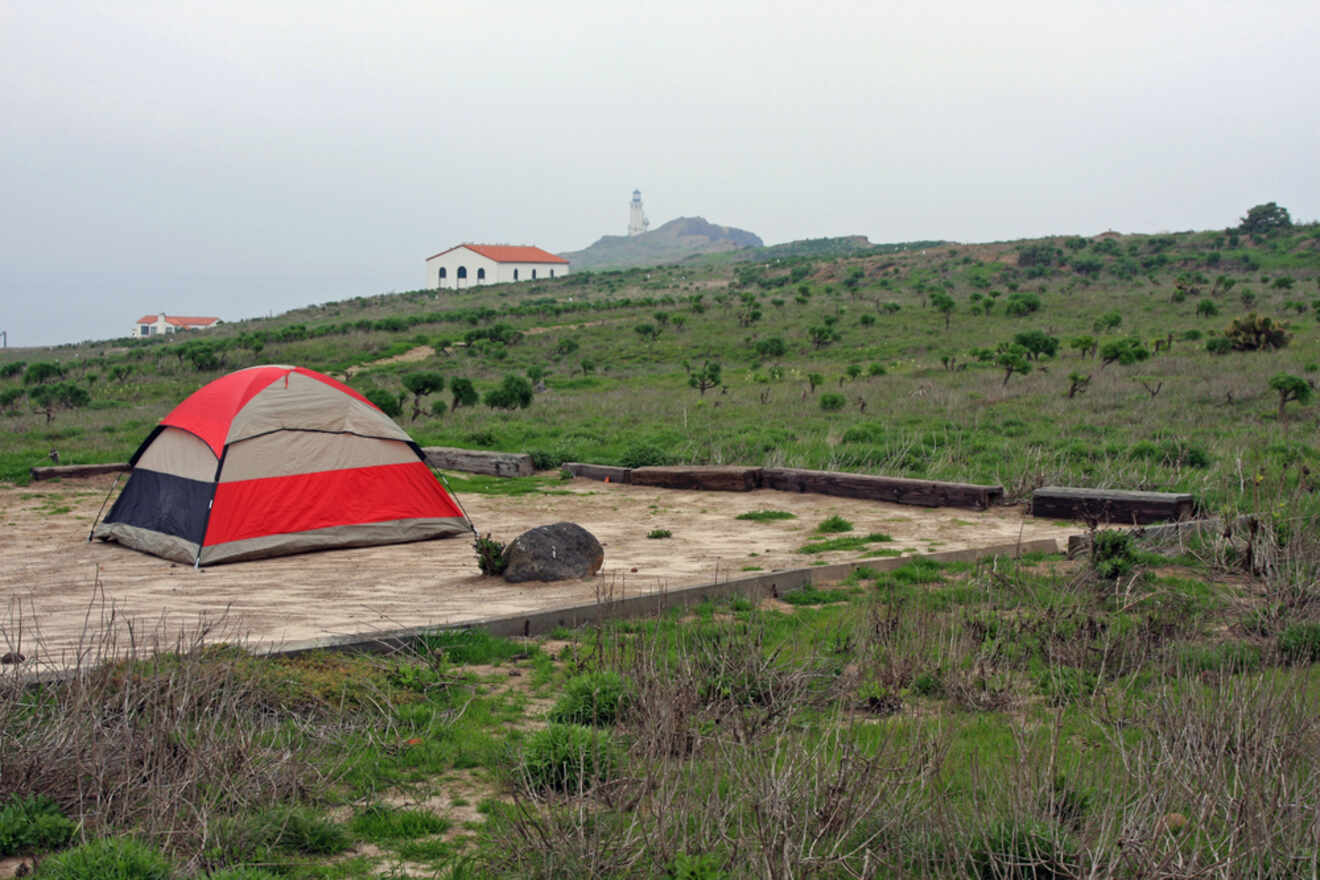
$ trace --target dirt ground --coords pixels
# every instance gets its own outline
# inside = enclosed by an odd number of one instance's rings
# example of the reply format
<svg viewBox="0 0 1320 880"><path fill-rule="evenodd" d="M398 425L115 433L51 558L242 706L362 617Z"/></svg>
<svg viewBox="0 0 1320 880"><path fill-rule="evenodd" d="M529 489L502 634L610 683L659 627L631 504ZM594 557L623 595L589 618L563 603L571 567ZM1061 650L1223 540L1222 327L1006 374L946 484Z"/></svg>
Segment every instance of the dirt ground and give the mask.
<svg viewBox="0 0 1320 880"><path fill-rule="evenodd" d="M855 523L853 536L882 531L895 541L872 545L917 554L1047 538L1064 539L1081 528L1026 517L1014 507L978 512L956 509L931 509L769 490L720 493L678 491L574 479L554 486L554 493L517 496L464 495L459 498L478 530L507 542L528 528L560 521L577 522L596 535L605 548L604 568L593 580L514 585L478 574L470 541L462 538L315 553L196 569L86 538L114 476L0 488L0 651L26 655L25 669L69 665L78 653L94 650L89 637L100 632L113 633L117 650L123 652L131 639L139 646L214 627L211 637L282 648L329 636L370 635L408 627L460 623L590 602L606 594L617 598L742 576L749 572L806 567L816 561L841 562L861 556L859 551L805 555L797 552L822 520L835 513ZM766 509L792 511L798 518L761 523L734 519L740 513ZM671 539L647 539L653 529L670 529Z"/></svg>

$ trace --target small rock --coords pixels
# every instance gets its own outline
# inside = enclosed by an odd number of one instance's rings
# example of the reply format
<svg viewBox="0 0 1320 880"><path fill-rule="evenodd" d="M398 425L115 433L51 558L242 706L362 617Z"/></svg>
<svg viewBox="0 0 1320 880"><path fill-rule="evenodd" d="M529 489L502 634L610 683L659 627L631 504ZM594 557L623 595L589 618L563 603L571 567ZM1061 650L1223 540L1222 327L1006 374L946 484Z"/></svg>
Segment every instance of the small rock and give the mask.
<svg viewBox="0 0 1320 880"><path fill-rule="evenodd" d="M532 529L515 538L505 550L506 566L504 576L506 581L513 583L535 580L551 581L592 577L602 566L604 553L600 543L589 531L574 523L561 522Z"/></svg>
<svg viewBox="0 0 1320 880"><path fill-rule="evenodd" d="M9 652L0 657L0 664L10 665L24 662L26 659L25 655L17 652Z"/></svg>

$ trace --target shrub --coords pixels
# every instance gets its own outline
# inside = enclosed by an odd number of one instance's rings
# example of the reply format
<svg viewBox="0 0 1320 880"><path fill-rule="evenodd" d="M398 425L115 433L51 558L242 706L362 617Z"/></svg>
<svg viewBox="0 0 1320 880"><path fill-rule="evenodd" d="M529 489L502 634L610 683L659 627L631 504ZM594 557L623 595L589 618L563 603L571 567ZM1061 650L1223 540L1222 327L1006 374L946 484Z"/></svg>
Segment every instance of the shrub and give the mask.
<svg viewBox="0 0 1320 880"><path fill-rule="evenodd" d="M1130 533L1119 530L1100 530L1093 535L1092 560L1094 569L1102 578L1113 579L1129 574L1137 563L1134 541Z"/></svg>
<svg viewBox="0 0 1320 880"><path fill-rule="evenodd" d="M1196 312L1197 316L1212 317L1219 315L1219 309L1217 305L1213 300L1207 299L1202 299L1198 304L1196 308Z"/></svg>
<svg viewBox="0 0 1320 880"><path fill-rule="evenodd" d="M51 856L42 862L39 876L44 880L170 880L173 873L172 866L162 854L130 838L119 837L95 840Z"/></svg>
<svg viewBox="0 0 1320 880"><path fill-rule="evenodd" d="M456 410L463 406L474 406L478 401L478 395L471 380L461 377L455 377L450 380L451 402L451 408Z"/></svg>
<svg viewBox="0 0 1320 880"><path fill-rule="evenodd" d="M1287 662L1298 664L1320 662L1320 623L1302 623L1288 626L1278 637L1278 645L1280 653Z"/></svg>
<svg viewBox="0 0 1320 880"><path fill-rule="evenodd" d="M63 815L54 801L43 795L27 796L12 796L0 803L0 858L16 855L57 849L68 843L76 829L76 824Z"/></svg>
<svg viewBox="0 0 1320 880"><path fill-rule="evenodd" d="M479 569L483 575L497 576L502 575L508 563L504 553L505 544L492 538L489 533L483 537L477 534L474 538L474 548Z"/></svg>
<svg viewBox="0 0 1320 880"><path fill-rule="evenodd" d="M667 529L661 529L657 528L650 531L646 537L649 539L663 539L672 537L672 532Z"/></svg>
<svg viewBox="0 0 1320 880"><path fill-rule="evenodd" d="M1231 343L1234 350L1242 351L1271 350L1280 349L1287 346L1291 338L1291 334L1287 332L1288 326L1286 322L1275 323L1271 318L1264 316L1257 316L1254 312L1234 320L1224 334Z"/></svg>
<svg viewBox="0 0 1320 880"><path fill-rule="evenodd" d="M827 412L832 412L840 410L846 405L846 399L844 395L832 392L822 394L819 400L820 409Z"/></svg>
<svg viewBox="0 0 1320 880"><path fill-rule="evenodd" d="M1020 317L1036 312L1040 309L1041 303L1039 297L1034 294L1025 292L1018 292L1010 295L1005 304L1005 311L1009 316Z"/></svg>
<svg viewBox="0 0 1320 880"><path fill-rule="evenodd" d="M1233 350L1233 345L1231 340L1223 336L1214 336L1207 339L1205 347L1207 352L1213 355L1225 355L1229 353Z"/></svg>
<svg viewBox="0 0 1320 880"><path fill-rule="evenodd" d="M521 408L527 408L532 402L534 394L531 382L524 377L511 374L505 376L500 386L487 392L483 400L487 407L511 410Z"/></svg>
<svg viewBox="0 0 1320 880"><path fill-rule="evenodd" d="M571 792L588 789L611 775L618 763L617 751L611 739L604 732L576 724L552 723L527 738L518 769L523 780L533 791L550 789Z"/></svg>
<svg viewBox="0 0 1320 880"><path fill-rule="evenodd" d="M817 531L823 533L839 533L852 531L854 526L851 522L837 515L832 515L821 522L817 528Z"/></svg>
<svg viewBox="0 0 1320 880"><path fill-rule="evenodd" d="M787 352L787 347L784 341L781 337L776 336L761 340L756 343L755 349L758 356L765 359L783 357Z"/></svg>
<svg viewBox="0 0 1320 880"><path fill-rule="evenodd" d="M631 697L631 689L626 679L612 671L605 670L580 675L568 680L564 686L563 692L548 714L548 720L554 723L563 724L606 726L613 725L623 714Z"/></svg>
<svg viewBox="0 0 1320 880"><path fill-rule="evenodd" d="M399 396L384 389L374 388L364 392L364 397L392 419L400 416L402 412L402 407Z"/></svg>

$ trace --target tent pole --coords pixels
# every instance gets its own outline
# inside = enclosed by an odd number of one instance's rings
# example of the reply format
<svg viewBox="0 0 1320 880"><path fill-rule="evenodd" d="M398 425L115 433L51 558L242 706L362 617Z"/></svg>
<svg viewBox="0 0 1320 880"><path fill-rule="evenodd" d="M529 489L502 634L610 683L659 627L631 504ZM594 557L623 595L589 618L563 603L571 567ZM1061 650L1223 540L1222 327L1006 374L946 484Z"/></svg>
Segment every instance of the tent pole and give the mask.
<svg viewBox="0 0 1320 880"><path fill-rule="evenodd" d="M466 512L460 500L450 487L443 473L438 470L433 470L433 473L437 476L448 493L460 510L464 517L468 522L473 534L478 535L479 533L470 517Z"/></svg>
<svg viewBox="0 0 1320 880"><path fill-rule="evenodd" d="M99 522L105 506L111 496L118 485L122 477L122 470L117 476L111 488L106 495L89 531L87 542L93 541L95 527Z"/></svg>

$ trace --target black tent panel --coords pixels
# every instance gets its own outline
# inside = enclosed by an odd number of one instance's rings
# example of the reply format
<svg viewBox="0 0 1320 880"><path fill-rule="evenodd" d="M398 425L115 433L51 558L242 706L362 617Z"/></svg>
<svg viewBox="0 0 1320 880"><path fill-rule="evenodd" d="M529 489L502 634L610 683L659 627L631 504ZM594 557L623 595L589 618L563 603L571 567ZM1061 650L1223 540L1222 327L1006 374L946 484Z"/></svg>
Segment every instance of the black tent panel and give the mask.
<svg viewBox="0 0 1320 880"><path fill-rule="evenodd" d="M104 520L107 523L121 523L177 537L200 545L205 535L208 508L216 484L138 468L132 473L123 491Z"/></svg>

